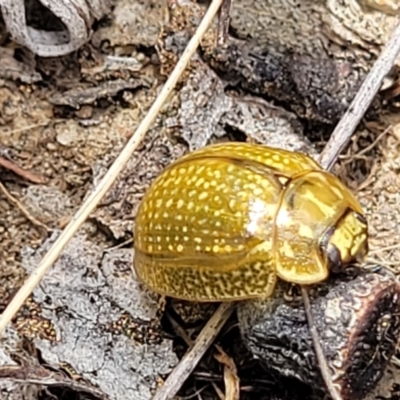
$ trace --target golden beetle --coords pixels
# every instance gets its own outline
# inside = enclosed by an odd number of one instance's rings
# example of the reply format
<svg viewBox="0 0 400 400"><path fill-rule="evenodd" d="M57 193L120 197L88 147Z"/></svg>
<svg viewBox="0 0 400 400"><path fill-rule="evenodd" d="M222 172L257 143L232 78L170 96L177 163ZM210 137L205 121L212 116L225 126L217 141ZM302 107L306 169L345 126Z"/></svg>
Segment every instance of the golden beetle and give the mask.
<svg viewBox="0 0 400 400"><path fill-rule="evenodd" d="M350 191L337 177L325 171L311 158L305 154L253 144L231 142L207 146L184 156L166 168L150 187L140 205L136 218L134 268L139 279L156 292L176 298L198 301L227 301L267 297L271 295L278 277L291 283L308 284L319 283L328 277L329 269L336 270L352 261L362 259L368 251L368 228L361 206Z"/></svg>

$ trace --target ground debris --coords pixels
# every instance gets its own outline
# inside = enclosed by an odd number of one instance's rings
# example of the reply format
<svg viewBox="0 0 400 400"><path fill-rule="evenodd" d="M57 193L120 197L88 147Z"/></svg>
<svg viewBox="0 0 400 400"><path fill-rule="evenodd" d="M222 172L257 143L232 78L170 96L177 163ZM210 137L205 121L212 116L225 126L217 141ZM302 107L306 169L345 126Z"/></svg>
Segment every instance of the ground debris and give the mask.
<svg viewBox="0 0 400 400"><path fill-rule="evenodd" d="M262 96L275 99L302 118L332 125L337 122L354 97L360 85L396 24L399 17L372 10L366 11L352 0L342 1L316 2L311 5L306 1L280 1L270 0L260 3L249 0L240 0L232 4L231 23L235 37L229 36L224 46L215 46L214 32L201 43L204 58L227 82ZM182 47L181 43L191 30L192 24L203 10L189 1L179 7L175 4L171 12L175 18L171 18L171 30L178 28L179 32L168 36L165 40L165 50L179 52ZM380 102L377 98L371 112L379 106Z"/></svg>
<svg viewBox="0 0 400 400"><path fill-rule="evenodd" d="M159 327L158 304L157 298L142 292L138 283L131 276L132 252L124 250L112 250L104 254L101 248L79 235L69 245L61 257L33 293L33 301L40 306L40 316L48 320L56 333L56 340L51 340L36 336L33 342L47 364L57 369L64 364L70 366L77 375L98 388L111 399L124 399L128 397L143 400L150 399L152 391L157 387L159 379L168 374L177 361L170 341L163 338ZM29 273L55 238L54 236L36 251L26 248L23 252L23 265ZM116 323L128 315L135 324L130 324L130 330L120 331L112 329Z"/></svg>
<svg viewBox="0 0 400 400"><path fill-rule="evenodd" d="M168 17L167 0L162 0L134 1L125 0L116 2L113 12L113 17L111 25L102 27L95 32L92 39L93 43L96 44L106 41L113 47L123 48L126 46L131 47L136 45L145 46L154 46L163 25Z"/></svg>
<svg viewBox="0 0 400 400"><path fill-rule="evenodd" d="M72 89L62 93L57 93L49 98L49 102L55 105L67 105L77 109L82 105L93 104L97 99L113 97L123 90L133 90L139 87L148 87L148 84L144 81L139 79L126 81L121 79L103 82L94 87Z"/></svg>
<svg viewBox="0 0 400 400"><path fill-rule="evenodd" d="M180 136L188 145L190 150L198 149L220 138L229 136L230 133L235 132L237 137L240 133L245 140L260 143L269 143L273 145L283 145L282 140L287 144L289 149L296 150L304 149L300 139L302 135L302 126L294 115L263 100L250 95L244 96L234 91L226 93L225 88L227 83L222 79L206 64L199 60L196 67L188 76L180 92L180 107L176 118ZM169 125L173 126L174 118L169 119Z"/></svg>
<svg viewBox="0 0 400 400"><path fill-rule="evenodd" d="M24 83L31 84L42 80L42 76L35 70L34 66L29 63L18 61L14 56L14 49L0 47L0 58L1 62L0 67L0 78L5 79L18 80Z"/></svg>
<svg viewBox="0 0 400 400"><path fill-rule="evenodd" d="M18 363L13 358L13 354L24 354L24 351L21 349L22 345L22 340L19 336L17 331L11 327L6 328L4 335L0 341L0 370L5 367L12 368L18 368ZM13 382L12 380L2 379L0 377L0 400L36 400L41 388L34 384Z"/></svg>
<svg viewBox="0 0 400 400"><path fill-rule="evenodd" d="M344 400L362 399L373 390L383 375L390 360L396 349L396 341L400 331L399 302L400 287L394 275L383 270L379 273L364 271L358 268L349 268L345 273L321 285L310 288L311 308L315 323L334 383ZM296 289L280 281L275 295L265 301L247 302L239 304L238 313L240 328L246 344L257 358L266 366L279 371L282 375L295 378L307 383L318 393L324 386L317 364L308 325L304 312L303 303Z"/></svg>

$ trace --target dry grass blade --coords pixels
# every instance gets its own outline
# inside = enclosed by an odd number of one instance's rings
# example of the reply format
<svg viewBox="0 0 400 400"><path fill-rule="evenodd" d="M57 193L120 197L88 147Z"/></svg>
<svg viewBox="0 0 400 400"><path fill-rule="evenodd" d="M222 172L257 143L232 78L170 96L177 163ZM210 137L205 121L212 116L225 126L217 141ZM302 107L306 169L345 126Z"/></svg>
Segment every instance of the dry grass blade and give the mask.
<svg viewBox="0 0 400 400"><path fill-rule="evenodd" d="M201 39L204 35L213 19L217 13L223 1L224 0L213 0L200 24L185 50L157 98L137 129L101 181L74 216L35 270L26 281L4 311L0 319L0 335L5 328L52 265L58 258L62 251L90 214L95 208L112 185L118 175L126 165L132 154L141 142L149 128L156 118L161 108L171 93L198 46Z"/></svg>
<svg viewBox="0 0 400 400"><path fill-rule="evenodd" d="M322 166L328 170L332 168L340 153L349 142L360 121L369 107L382 84L382 82L393 66L400 51L400 23L394 31L391 37L373 66L348 109L337 125L331 137L320 156L320 162ZM330 394L334 400L341 400L342 396L338 392L332 381L331 375L321 346L317 330L313 321L308 294L306 288L302 288L302 295L306 314L314 347L323 378Z"/></svg>
<svg viewBox="0 0 400 400"><path fill-rule="evenodd" d="M329 141L325 147L321 155L320 160L321 165L328 170L331 169L339 154L349 142L350 138L381 87L383 80L390 71L393 66L400 51L400 23L399 23L363 83L348 109L337 125Z"/></svg>
<svg viewBox="0 0 400 400"><path fill-rule="evenodd" d="M176 394L182 385L191 373L212 343L234 310L235 306L235 303L227 302L221 304L202 330L196 340L193 346L184 356L168 377L163 386L156 394L153 398L153 400L166 400L173 399Z"/></svg>

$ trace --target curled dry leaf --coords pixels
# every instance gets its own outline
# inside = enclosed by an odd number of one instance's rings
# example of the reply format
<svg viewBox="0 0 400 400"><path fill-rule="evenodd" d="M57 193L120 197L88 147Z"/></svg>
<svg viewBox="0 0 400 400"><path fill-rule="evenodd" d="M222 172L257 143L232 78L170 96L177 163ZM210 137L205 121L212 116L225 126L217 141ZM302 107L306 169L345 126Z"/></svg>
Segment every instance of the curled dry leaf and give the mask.
<svg viewBox="0 0 400 400"><path fill-rule="evenodd" d="M85 43L90 38L91 30L91 26L95 19L100 18L109 11L112 4L112 0L94 0L90 1L80 0L76 0L72 2L64 0L44 0L38 1L38 10L26 9L26 2L23 0L0 0L0 7L7 28L14 40L20 44L27 47L34 53L43 57L54 57L64 55L76 50ZM51 19L53 24L57 24L60 29L48 31L48 30L34 28L28 25L27 12L34 12L43 13ZM44 20L48 18L41 18Z"/></svg>
<svg viewBox="0 0 400 400"><path fill-rule="evenodd" d="M218 349L219 353L215 354L214 356L220 363L224 365L224 372L225 394L225 400L239 400L240 396L240 389L239 385L240 381L237 373L237 369L235 364L232 358L227 355L220 346L214 346Z"/></svg>

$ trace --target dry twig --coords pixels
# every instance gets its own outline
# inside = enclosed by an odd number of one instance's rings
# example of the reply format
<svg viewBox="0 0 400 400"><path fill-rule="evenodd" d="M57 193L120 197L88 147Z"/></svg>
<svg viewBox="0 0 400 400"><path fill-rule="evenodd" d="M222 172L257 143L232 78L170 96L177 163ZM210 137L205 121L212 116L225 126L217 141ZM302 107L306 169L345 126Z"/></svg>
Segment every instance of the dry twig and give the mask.
<svg viewBox="0 0 400 400"><path fill-rule="evenodd" d="M217 44L219 46L225 45L228 34L230 19L230 12L232 0L224 0L219 12L218 21Z"/></svg>
<svg viewBox="0 0 400 400"><path fill-rule="evenodd" d="M346 165L357 159L365 159L361 156L363 156L375 147L377 146L381 139L389 133L390 133L392 129L392 125L389 125L385 130L381 132L375 140L369 145L357 153L356 154L347 156L342 158L343 162L343 165Z"/></svg>
<svg viewBox="0 0 400 400"><path fill-rule="evenodd" d="M382 84L383 80L390 71L400 51L400 23L394 31L391 37L370 71L352 102L349 108L339 122L320 156L320 164L329 171L332 168L340 153L349 142L360 121L369 107ZM306 288L302 287L302 294L307 318L314 347L323 378L330 394L334 400L341 400L342 398L336 389L332 381L328 366L321 346L319 338L312 316L308 294Z"/></svg>
<svg viewBox="0 0 400 400"><path fill-rule="evenodd" d="M51 232L52 230L43 223L38 220L30 214L28 210L24 207L20 201L19 201L13 196L9 192L4 185L0 182L0 189L6 197L10 203L16 206L32 224L42 228L47 232Z"/></svg>
<svg viewBox="0 0 400 400"><path fill-rule="evenodd" d="M320 162L322 166L328 170L331 169L339 154L349 142L351 137L365 113L369 107L380 88L384 79L393 66L400 51L400 25L399 23L392 35L380 54L349 107L347 111L341 119L335 129L329 141L326 145L320 157Z"/></svg>
<svg viewBox="0 0 400 400"><path fill-rule="evenodd" d="M163 386L155 395L152 400L168 400L173 399L176 394L184 383L212 343L234 310L236 303L226 302L221 304L202 330L198 336L193 346L184 356L168 377Z"/></svg>
<svg viewBox="0 0 400 400"><path fill-rule="evenodd" d="M308 292L306 287L302 286L301 290L307 321L309 326L310 334L311 335L314 349L316 355L323 379L327 387L329 393L333 400L342 400L342 397L339 393L334 384L332 380L331 374L320 342L318 333L315 325L313 320Z"/></svg>
<svg viewBox="0 0 400 400"><path fill-rule="evenodd" d="M188 347L190 347L193 345L193 341L189 336L183 327L172 317L170 313L166 312L166 316L168 320L172 326L173 330L182 338Z"/></svg>
<svg viewBox="0 0 400 400"><path fill-rule="evenodd" d="M72 390L89 394L96 397L96 398L106 400L104 393L99 389L73 379L70 379L64 376L59 372L54 372L36 364L36 362L31 362L27 359L23 359L24 363L21 365L4 365L0 366L0 382L9 382L20 383L26 385L31 384L46 387L57 387L68 388Z"/></svg>
<svg viewBox="0 0 400 400"><path fill-rule="evenodd" d="M11 161L1 156L0 157L0 166L6 169L11 171L25 179L31 182L39 184L44 184L48 183L48 178L28 170L24 169Z"/></svg>
<svg viewBox="0 0 400 400"><path fill-rule="evenodd" d="M179 79L197 48L201 39L204 35L213 19L217 13L223 1L224 0L213 0L197 29L157 98L135 132L93 192L88 197L73 217L70 222L17 293L4 311L0 319L0 334L3 332L6 326L11 320L55 261L57 260L61 253L74 235L110 188L129 160L132 154L142 141L146 133L156 118L163 105L175 87Z"/></svg>

